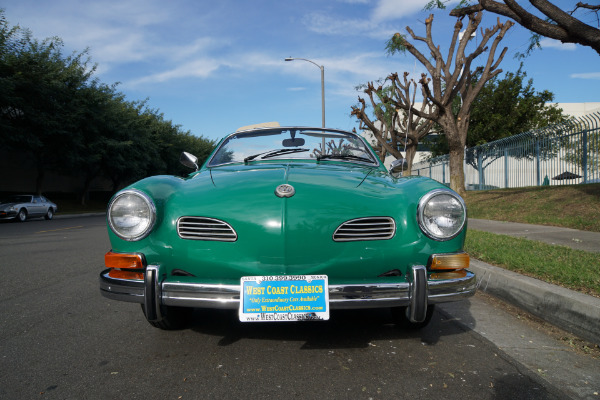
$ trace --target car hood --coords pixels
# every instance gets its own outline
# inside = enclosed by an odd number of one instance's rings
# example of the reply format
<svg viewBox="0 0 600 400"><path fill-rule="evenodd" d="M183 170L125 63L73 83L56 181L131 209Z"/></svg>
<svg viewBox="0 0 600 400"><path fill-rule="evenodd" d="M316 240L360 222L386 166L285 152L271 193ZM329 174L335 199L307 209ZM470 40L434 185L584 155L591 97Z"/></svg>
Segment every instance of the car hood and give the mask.
<svg viewBox="0 0 600 400"><path fill-rule="evenodd" d="M288 228L285 223L319 219L334 220L373 215L373 201L388 200L393 186L392 179L377 169L359 166L304 164L269 164L229 167L222 167L204 171L189 180L182 183L180 190L175 191L169 201L169 212L175 213L171 216L194 215L234 221L240 224L260 225L267 222L275 226L275 219L284 228ZM282 199L275 195L276 188L282 184L291 184L296 191L293 197ZM389 202L382 201L381 207L390 208Z"/></svg>
<svg viewBox="0 0 600 400"><path fill-rule="evenodd" d="M345 190L358 188L365 178L375 170L371 167L331 165L309 164L295 164L281 164L265 165L212 169L210 173L214 184L216 188L233 187L239 188L244 187L253 190L258 186L273 186L272 193L276 186L285 183L293 185L304 185L317 186L322 188L339 189Z"/></svg>
<svg viewBox="0 0 600 400"><path fill-rule="evenodd" d="M426 179L394 179L381 170L358 165L291 163L287 164L269 164L241 165L203 170L187 180L170 177L155 177L136 183L134 187L151 194L157 206L157 227L154 234L141 242L150 247L143 249L149 262L163 263L168 268L185 268L188 272L210 278L291 273L326 273L333 277L347 274L347 268L369 257L382 273L391 268L383 260L382 246L390 248L401 259L409 254L422 251L425 244L413 245L419 240L415 214L420 194L440 185ZM376 216L393 218L397 224L396 236L402 238L402 244L392 241L380 241L378 246L369 241L351 243L347 245L333 241L332 235L341 224L352 219ZM177 236L176 228L180 217L201 217L221 220L232 226L238 236L235 242L185 240ZM280 198L275 195L275 187L285 183L295 186L295 195L289 198ZM113 248L122 251L133 245L114 239Z"/></svg>

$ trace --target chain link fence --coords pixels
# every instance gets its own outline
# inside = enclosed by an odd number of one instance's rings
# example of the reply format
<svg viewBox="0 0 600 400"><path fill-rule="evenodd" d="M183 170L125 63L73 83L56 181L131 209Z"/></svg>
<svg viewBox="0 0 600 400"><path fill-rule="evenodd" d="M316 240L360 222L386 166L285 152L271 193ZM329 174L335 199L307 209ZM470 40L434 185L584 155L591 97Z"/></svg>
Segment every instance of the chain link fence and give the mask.
<svg viewBox="0 0 600 400"><path fill-rule="evenodd" d="M465 149L465 182L467 190L483 190L548 185L562 185L588 183L600 183L600 112L591 114L559 124L527 132L471 148ZM413 165L412 174L427 176L445 184L449 184L449 155L444 155Z"/></svg>

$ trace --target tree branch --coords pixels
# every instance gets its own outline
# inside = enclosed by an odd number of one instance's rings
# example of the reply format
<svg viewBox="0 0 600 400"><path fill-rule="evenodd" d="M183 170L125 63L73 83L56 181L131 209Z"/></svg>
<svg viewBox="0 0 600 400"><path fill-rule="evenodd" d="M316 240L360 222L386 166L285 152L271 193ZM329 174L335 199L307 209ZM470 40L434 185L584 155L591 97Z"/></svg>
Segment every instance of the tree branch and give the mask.
<svg viewBox="0 0 600 400"><path fill-rule="evenodd" d="M591 26L572 16L572 12L564 11L547 0L528 0L531 4L548 18L548 21L540 18L524 9L514 0L503 0L503 2L492 0L478 0L478 4L471 6L452 10L449 15L463 17L484 10L492 12L512 19L519 24L537 34L566 43L574 43L590 47L600 54L600 29ZM596 11L600 10L600 6L587 4L579 2L576 8L584 8Z"/></svg>

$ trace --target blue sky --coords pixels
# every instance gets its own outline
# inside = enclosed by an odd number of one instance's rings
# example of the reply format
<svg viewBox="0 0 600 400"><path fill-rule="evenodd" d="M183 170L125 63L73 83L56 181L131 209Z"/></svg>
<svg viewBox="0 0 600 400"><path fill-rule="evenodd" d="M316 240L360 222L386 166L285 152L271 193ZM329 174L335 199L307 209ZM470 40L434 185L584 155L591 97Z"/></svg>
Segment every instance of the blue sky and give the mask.
<svg viewBox="0 0 600 400"><path fill-rule="evenodd" d="M242 126L276 120L282 125L321 126L321 96L320 71L315 65L302 61L283 62L286 57L307 58L325 67L326 122L328 127L350 130L359 124L350 116L351 106L357 103L356 85L386 77L389 73L409 71L416 78L425 70L408 54L389 57L385 53L385 42L396 32L406 33L405 27L409 26L419 35L425 36L424 21L429 13L421 10L427 0L179 0L51 0L0 0L0 4L10 24L30 29L37 40L57 35L65 42L65 52L89 50L93 62L97 64L96 77L106 84L119 83L118 89L130 100L149 99L149 106L162 112L166 118L197 135L216 140ZM544 49L525 59L525 69L537 90L552 90L557 102L600 102L600 56L589 48L543 40ZM505 71L516 71L519 62L512 55L527 48L529 32L516 24L501 43L509 49L500 67ZM435 11L433 38L445 50L456 20L443 11ZM561 1L556 3L563 9L572 9L577 1ZM496 16L491 16L480 25L487 28L494 23ZM597 23L591 14L585 14L584 20L592 25Z"/></svg>

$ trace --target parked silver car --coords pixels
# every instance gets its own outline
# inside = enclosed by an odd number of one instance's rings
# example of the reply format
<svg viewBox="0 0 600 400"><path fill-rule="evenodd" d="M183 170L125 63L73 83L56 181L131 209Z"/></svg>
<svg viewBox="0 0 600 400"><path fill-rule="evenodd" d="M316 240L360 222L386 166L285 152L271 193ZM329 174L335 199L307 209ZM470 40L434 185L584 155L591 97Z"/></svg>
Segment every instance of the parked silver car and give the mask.
<svg viewBox="0 0 600 400"><path fill-rule="evenodd" d="M57 210L57 205L43 196L29 195L14 195L0 201L0 220L15 219L23 223L27 218L42 217L48 220L52 219Z"/></svg>

